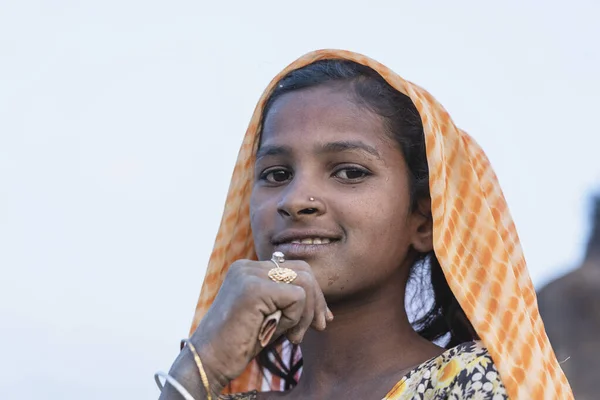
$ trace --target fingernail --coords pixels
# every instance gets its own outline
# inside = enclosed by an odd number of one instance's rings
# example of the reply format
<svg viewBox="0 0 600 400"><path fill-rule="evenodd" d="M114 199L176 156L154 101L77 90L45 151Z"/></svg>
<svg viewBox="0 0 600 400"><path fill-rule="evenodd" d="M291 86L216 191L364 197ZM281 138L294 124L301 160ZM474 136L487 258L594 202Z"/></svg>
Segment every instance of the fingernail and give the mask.
<svg viewBox="0 0 600 400"><path fill-rule="evenodd" d="M332 321L334 318L333 314L329 308L327 306L327 309L326 318L328 322Z"/></svg>
<svg viewBox="0 0 600 400"><path fill-rule="evenodd" d="M327 323L327 316L325 315L321 315L319 326L319 330L323 331L324 330L326 329Z"/></svg>

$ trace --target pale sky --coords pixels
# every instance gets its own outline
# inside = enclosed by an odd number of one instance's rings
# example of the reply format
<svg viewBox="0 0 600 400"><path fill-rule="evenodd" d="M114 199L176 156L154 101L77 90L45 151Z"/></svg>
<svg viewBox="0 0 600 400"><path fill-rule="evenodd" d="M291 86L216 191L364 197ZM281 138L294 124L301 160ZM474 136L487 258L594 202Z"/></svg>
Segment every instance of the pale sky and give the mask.
<svg viewBox="0 0 600 400"><path fill-rule="evenodd" d="M471 134L487 152L498 175L517 226L533 280L537 288L580 262L587 238L589 195L600 188L600 135L595 118L600 104L599 2L594 1L504 2L493 7L484 2L373 2L367 7L365 1L234 2L107 0L101 2L0 0L0 336L0 399L145 399L159 396L152 377L157 369L167 370L178 352L179 339L186 336L220 218L238 146L259 95L272 77L300 55L318 48L341 48L360 52L384 63L404 77L426 88L447 108L457 124Z"/></svg>

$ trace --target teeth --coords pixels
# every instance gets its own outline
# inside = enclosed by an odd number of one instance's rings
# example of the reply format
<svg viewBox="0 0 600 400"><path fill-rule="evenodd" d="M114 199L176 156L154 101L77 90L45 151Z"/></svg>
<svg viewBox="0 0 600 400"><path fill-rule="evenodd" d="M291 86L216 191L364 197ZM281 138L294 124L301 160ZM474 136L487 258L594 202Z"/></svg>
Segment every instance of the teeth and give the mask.
<svg viewBox="0 0 600 400"><path fill-rule="evenodd" d="M331 243L331 239L327 238L305 238L307 239L297 240L292 240L290 243L295 244L318 245Z"/></svg>

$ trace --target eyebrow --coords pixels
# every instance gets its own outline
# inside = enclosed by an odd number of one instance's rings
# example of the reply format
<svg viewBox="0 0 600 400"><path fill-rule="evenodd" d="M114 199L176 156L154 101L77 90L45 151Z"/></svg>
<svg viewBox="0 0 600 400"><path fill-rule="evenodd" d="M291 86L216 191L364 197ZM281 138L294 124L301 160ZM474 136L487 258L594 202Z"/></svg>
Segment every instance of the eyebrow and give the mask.
<svg viewBox="0 0 600 400"><path fill-rule="evenodd" d="M334 153L348 151L364 151L374 156L379 159L381 159L380 153L373 147L361 141L338 141L334 142L331 142L319 147L317 151L319 153Z"/></svg>
<svg viewBox="0 0 600 400"><path fill-rule="evenodd" d="M316 154L331 153L336 153L348 151L363 151L368 153L381 160L381 154L373 147L361 141L338 141L334 142L330 142L323 145L316 145ZM256 160L269 156L291 156L293 150L288 146L264 145L259 148L256 154Z"/></svg>
<svg viewBox="0 0 600 400"><path fill-rule="evenodd" d="M258 150L256 154L256 158L257 160L264 157L271 156L290 156L293 150L288 146L263 145Z"/></svg>

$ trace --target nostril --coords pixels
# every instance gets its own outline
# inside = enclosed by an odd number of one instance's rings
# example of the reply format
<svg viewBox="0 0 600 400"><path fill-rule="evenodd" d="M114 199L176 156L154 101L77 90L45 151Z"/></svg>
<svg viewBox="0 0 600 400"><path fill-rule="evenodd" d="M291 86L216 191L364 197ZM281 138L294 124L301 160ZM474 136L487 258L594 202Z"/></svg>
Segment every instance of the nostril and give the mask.
<svg viewBox="0 0 600 400"><path fill-rule="evenodd" d="M299 214L309 214L309 215L317 212L317 209L315 208L307 208L300 210Z"/></svg>
<svg viewBox="0 0 600 400"><path fill-rule="evenodd" d="M290 213L283 209L278 209L278 212L281 216L286 217L290 217L291 215Z"/></svg>

